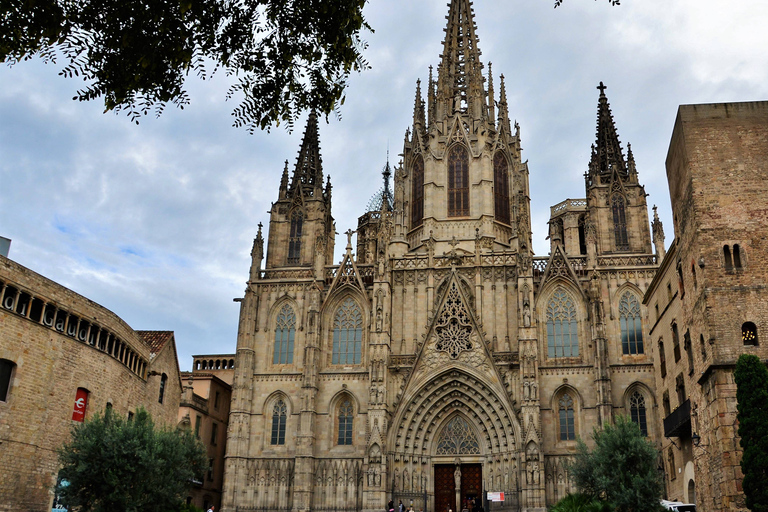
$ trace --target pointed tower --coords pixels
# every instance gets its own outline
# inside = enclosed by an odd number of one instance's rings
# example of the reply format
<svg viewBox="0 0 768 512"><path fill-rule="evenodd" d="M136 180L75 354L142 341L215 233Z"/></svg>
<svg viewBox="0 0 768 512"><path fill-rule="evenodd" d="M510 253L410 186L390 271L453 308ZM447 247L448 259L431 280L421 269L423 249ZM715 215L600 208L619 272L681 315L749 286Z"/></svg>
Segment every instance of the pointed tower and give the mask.
<svg viewBox="0 0 768 512"><path fill-rule="evenodd" d="M331 215L330 179L324 189L324 184L318 132L317 114L313 111L309 116L295 167L292 175L289 179L287 160L283 173L277 201L272 205L267 248L266 269L285 267L311 266L319 258L323 260L322 265L332 261L334 242L333 219Z"/></svg>
<svg viewBox="0 0 768 512"><path fill-rule="evenodd" d="M600 92L598 104L596 143L593 147L588 170L586 174L587 204L590 219L596 229L597 254L625 253L644 254L652 253L645 188L639 183L633 154L628 144L627 160L625 160L609 104L605 92L606 86L601 82L597 88Z"/></svg>
<svg viewBox="0 0 768 512"><path fill-rule="evenodd" d="M408 245L400 244L393 248L395 256L427 250L422 246L434 236L434 250L437 255L453 249L448 245L455 236L459 250L474 252L477 238L481 240L484 250L516 250L521 246L529 247L528 179L526 165L521 161L518 135L510 131L503 80L501 86L502 97L499 101L499 129L494 118L496 111L490 71L487 90L472 7L470 0L450 0L442 52L435 80L430 69L426 90L427 102L422 98L421 82L417 83L412 128L407 131L404 150L403 172L395 175L395 199L399 201L398 190L403 190L402 212ZM524 233L525 243L519 243L518 234Z"/></svg>

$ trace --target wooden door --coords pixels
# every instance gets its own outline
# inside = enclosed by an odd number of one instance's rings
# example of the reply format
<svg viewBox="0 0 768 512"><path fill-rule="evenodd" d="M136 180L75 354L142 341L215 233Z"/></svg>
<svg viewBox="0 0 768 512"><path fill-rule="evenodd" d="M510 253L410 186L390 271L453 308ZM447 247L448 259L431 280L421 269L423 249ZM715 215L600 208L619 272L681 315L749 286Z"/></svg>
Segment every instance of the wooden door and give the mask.
<svg viewBox="0 0 768 512"><path fill-rule="evenodd" d="M474 510L474 504L478 499L477 504L482 502L482 464L461 464L461 509L463 509L466 502L468 510Z"/></svg>
<svg viewBox="0 0 768 512"><path fill-rule="evenodd" d="M456 512L455 495L455 485L454 476L455 466L452 464L435 465L435 475L434 479L435 485L434 493L435 497L435 512L446 512L450 509Z"/></svg>

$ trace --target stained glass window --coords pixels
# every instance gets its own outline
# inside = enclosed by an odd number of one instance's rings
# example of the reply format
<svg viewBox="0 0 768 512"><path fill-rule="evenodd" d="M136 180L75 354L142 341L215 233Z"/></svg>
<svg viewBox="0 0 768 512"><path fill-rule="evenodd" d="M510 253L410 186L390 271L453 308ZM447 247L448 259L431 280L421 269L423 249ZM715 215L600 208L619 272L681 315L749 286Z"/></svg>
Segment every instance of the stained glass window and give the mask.
<svg viewBox="0 0 768 512"><path fill-rule="evenodd" d="M625 201L622 195L614 195L612 198L612 208L616 249L617 251L629 250L625 211Z"/></svg>
<svg viewBox="0 0 768 512"><path fill-rule="evenodd" d="M287 413L286 403L281 399L276 402L273 408L271 436L271 445L285 445L285 436Z"/></svg>
<svg viewBox="0 0 768 512"><path fill-rule="evenodd" d="M552 358L561 357L577 357L579 353L579 347L577 329L576 309L573 301L564 289L558 287L547 305L546 316L548 347L548 357Z"/></svg>
<svg viewBox="0 0 768 512"><path fill-rule="evenodd" d="M625 292L620 299L619 308L621 331L622 348L623 354L644 354L640 305L635 295L629 292Z"/></svg>
<svg viewBox="0 0 768 512"><path fill-rule="evenodd" d="M495 209L495 217L497 221L509 224L510 220L509 186L508 175L508 163L506 158L501 151L497 151L493 159L494 171L494 187Z"/></svg>
<svg viewBox="0 0 768 512"><path fill-rule="evenodd" d="M466 216L470 214L469 203L469 193L468 156L466 148L460 144L456 144L450 149L448 157L448 216Z"/></svg>
<svg viewBox="0 0 768 512"><path fill-rule="evenodd" d="M346 298L337 311L334 322L333 337L332 364L361 364L361 352L363 320L360 309L355 301L350 298Z"/></svg>
<svg viewBox="0 0 768 512"><path fill-rule="evenodd" d="M411 229L420 226L422 222L424 210L424 164L421 156L417 156L414 161L413 166L412 191L411 214Z"/></svg>
<svg viewBox="0 0 768 512"><path fill-rule="evenodd" d="M292 308L286 304L281 309L276 319L274 348L273 359L273 364L293 364L294 339L295 335L296 318Z"/></svg>
<svg viewBox="0 0 768 512"><path fill-rule="evenodd" d="M300 262L301 250L301 240L303 228L303 213L299 210L295 210L291 217L290 237L289 241L288 262L290 264L295 264Z"/></svg>
<svg viewBox="0 0 768 512"><path fill-rule="evenodd" d="M476 436L465 419L460 416L455 416L443 429L437 442L437 455L456 454L479 454L480 452L478 441Z"/></svg>
<svg viewBox="0 0 768 512"><path fill-rule="evenodd" d="M574 405L571 397L567 392L561 396L559 403L560 440L575 440L575 428Z"/></svg>
<svg viewBox="0 0 768 512"><path fill-rule="evenodd" d="M352 445L353 412L353 408L351 403L349 400L345 400L341 405L339 409L338 445Z"/></svg>
<svg viewBox="0 0 768 512"><path fill-rule="evenodd" d="M645 400L643 396L639 391L635 391L630 398L630 412L632 421L638 424L643 435L647 437L648 435Z"/></svg>

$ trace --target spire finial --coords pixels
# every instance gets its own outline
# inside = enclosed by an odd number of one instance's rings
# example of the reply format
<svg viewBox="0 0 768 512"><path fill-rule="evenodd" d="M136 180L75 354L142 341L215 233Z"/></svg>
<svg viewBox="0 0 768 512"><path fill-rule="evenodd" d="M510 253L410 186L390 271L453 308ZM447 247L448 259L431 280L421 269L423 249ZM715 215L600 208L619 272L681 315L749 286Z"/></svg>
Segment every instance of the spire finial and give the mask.
<svg viewBox="0 0 768 512"><path fill-rule="evenodd" d="M597 87L598 90L600 90L600 97L605 97L605 89L607 89L607 86L604 85L602 81L601 81Z"/></svg>

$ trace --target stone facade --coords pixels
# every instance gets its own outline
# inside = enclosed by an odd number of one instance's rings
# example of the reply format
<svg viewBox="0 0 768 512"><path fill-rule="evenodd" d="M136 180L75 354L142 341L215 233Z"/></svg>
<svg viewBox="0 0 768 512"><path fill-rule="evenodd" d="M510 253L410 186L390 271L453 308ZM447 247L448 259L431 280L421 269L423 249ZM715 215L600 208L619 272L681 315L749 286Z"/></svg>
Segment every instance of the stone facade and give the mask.
<svg viewBox="0 0 768 512"><path fill-rule="evenodd" d="M745 510L740 464L741 454L736 422L736 388L732 374L737 358L744 352L768 359L766 344L758 336L766 327L766 258L765 196L768 179L768 102L681 105L677 116L666 162L676 237L644 301L652 312L649 335L657 353L656 390L664 409L662 453L667 473L667 496L696 504L703 510Z"/></svg>
<svg viewBox="0 0 768 512"><path fill-rule="evenodd" d="M455 509L486 491L505 491L505 501L490 504L492 510L542 511L571 490L565 463L575 454L577 436L587 439L594 428L612 420L616 414L631 414L654 440L660 437L652 353L644 343L648 319L641 301L665 252L660 223L651 238L645 191L639 181L631 149L622 150L602 83L598 101L597 134L585 182L585 199L569 199L551 208L549 257L532 256L528 164L522 161L520 127L510 122L503 75L496 95L490 63L485 75L469 0L451 0L442 56L434 79L431 68L425 91L417 84L412 126L406 131L402 161L393 169L385 165L384 186L358 221L355 253L350 228L342 263L332 266L335 225L331 213L331 181L324 184L315 114L310 115L293 176L286 167L270 218L265 268L261 224L253 246L250 276L241 306L222 509L227 511L381 510L390 498L428 510Z"/></svg>
<svg viewBox="0 0 768 512"><path fill-rule="evenodd" d="M228 355L209 355L193 356L193 372L181 372L183 388L179 412L179 424L194 430L197 437L204 444L209 463L208 469L201 480L196 482L190 490L186 502L208 511L211 505L220 510L226 445L226 437L231 397L231 386L234 369L235 354Z"/></svg>
<svg viewBox="0 0 768 512"><path fill-rule="evenodd" d="M8 390L0 395L0 510L49 511L54 498L53 491L58 471L56 449L69 438L78 399L84 398L82 410L85 418L110 406L116 413L128 415L141 406L148 410L158 423L176 424L181 387L173 332L135 331L111 311L44 277L0 255L0 380L0 390Z"/></svg>

